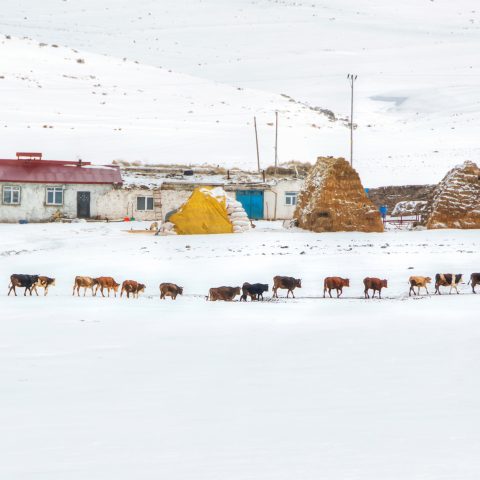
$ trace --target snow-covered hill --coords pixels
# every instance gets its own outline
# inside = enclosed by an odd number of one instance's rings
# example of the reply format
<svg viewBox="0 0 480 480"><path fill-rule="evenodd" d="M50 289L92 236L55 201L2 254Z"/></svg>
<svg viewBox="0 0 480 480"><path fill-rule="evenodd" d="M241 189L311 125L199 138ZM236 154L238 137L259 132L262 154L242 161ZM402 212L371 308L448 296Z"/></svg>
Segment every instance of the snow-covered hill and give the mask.
<svg viewBox="0 0 480 480"><path fill-rule="evenodd" d="M12 156L17 151L43 151L48 158L66 158L79 157L96 162L107 162L114 159L150 163L217 164L257 169L253 117L257 116L263 169L272 163L274 158L275 110L280 113L283 158L311 159L320 148L319 128L331 131L334 135L345 134L346 128L341 121L331 122L327 116L279 95L220 84L167 70L111 57L81 52L68 48L39 43L32 40L11 38L0 40L2 125L2 154Z"/></svg>
<svg viewBox="0 0 480 480"><path fill-rule="evenodd" d="M120 59L126 57L144 64L184 73L216 82L278 94L283 93L313 106L333 110L339 118L349 115L349 94L346 72L358 73L356 101L356 165L366 185L437 182L451 166L466 159L477 160L480 152L476 142L476 126L480 120L480 59L477 53L480 40L480 10L474 0L407 0L403 1L345 0L298 0L228 0L139 0L133 3L125 0L43 0L7 0L2 3L1 32L42 42L63 45ZM129 160L163 161L166 156L175 160L207 161L213 163L255 165L255 153L250 123L253 112L264 113L262 138L263 158L270 163L273 157L273 130L265 124L273 120L273 110L283 104L258 101L245 92L252 107L244 109L244 98L238 104L247 114L242 121L212 129L197 110L182 116L184 126L180 136L158 122L148 130L136 123L143 136L118 135L104 138L110 149L95 148L93 160L125 157ZM306 128L309 124L326 125L307 116L290 129L286 117L280 133L279 160L313 160L316 155L348 155L348 130L342 125L325 124L331 128ZM226 97L222 86L202 81L193 88L199 97L211 96L202 87L210 84L213 98L204 101L212 106L210 113L221 125L225 107L220 101L233 102L234 95ZM78 132L70 137L57 135L56 142L63 156L90 156L85 137ZM111 124L102 116L102 126L131 122L143 116L149 102L139 101L123 112L117 108L117 119ZM110 70L113 59L99 56L98 70ZM17 147L20 140L36 142L35 138L19 134L14 140ZM174 125L182 111L173 109L170 114ZM112 73L118 86L124 81L116 70ZM172 105L169 101L162 110L167 119ZM79 107L77 115L85 118L90 112ZM135 87L127 90L132 99L137 97ZM175 84L181 92L184 84L175 78ZM81 147L74 147L69 138Z"/></svg>

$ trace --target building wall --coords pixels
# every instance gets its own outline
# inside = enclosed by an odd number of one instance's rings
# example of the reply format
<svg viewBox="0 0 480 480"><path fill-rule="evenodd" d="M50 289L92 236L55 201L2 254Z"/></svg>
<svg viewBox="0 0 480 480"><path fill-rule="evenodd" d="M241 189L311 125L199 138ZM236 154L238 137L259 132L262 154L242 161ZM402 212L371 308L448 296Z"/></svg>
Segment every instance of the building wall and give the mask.
<svg viewBox="0 0 480 480"><path fill-rule="evenodd" d="M269 189L265 190L264 197L264 218L271 220L277 219L278 220L288 220L293 218L293 214L295 210L295 205L286 205L286 192L299 192L303 184L303 179L289 179L287 180L279 180L276 185L273 186Z"/></svg>
<svg viewBox="0 0 480 480"><path fill-rule="evenodd" d="M4 185L21 186L21 201L20 205L3 205L3 194L0 200L0 222L17 222L20 220L25 220L32 222L48 221L59 210L66 218L75 218L77 214L77 192L82 191L87 191L91 192L91 200L90 209L91 217L95 217L102 214L100 213L98 199L114 188L112 185L87 185L81 184L63 185L64 189L64 201L63 205L54 206L46 205L46 188L49 186L62 186L60 185L6 183L0 182L0 194L2 194Z"/></svg>

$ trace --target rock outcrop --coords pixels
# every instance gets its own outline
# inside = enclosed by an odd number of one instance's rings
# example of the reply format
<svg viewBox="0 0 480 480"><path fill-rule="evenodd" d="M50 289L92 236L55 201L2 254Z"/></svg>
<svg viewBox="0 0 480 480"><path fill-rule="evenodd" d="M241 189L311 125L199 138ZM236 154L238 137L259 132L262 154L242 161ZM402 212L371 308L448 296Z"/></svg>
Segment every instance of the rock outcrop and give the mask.
<svg viewBox="0 0 480 480"><path fill-rule="evenodd" d="M480 168L474 163L470 161L466 162L450 170L436 188L433 194L433 199L430 208L426 223L427 228L432 229L450 228L469 229L480 229Z"/></svg>
<svg viewBox="0 0 480 480"><path fill-rule="evenodd" d="M308 176L300 193L294 216L299 227L316 232L354 231L369 232L383 232L384 228L379 211L368 198L357 173L344 158L320 157Z"/></svg>

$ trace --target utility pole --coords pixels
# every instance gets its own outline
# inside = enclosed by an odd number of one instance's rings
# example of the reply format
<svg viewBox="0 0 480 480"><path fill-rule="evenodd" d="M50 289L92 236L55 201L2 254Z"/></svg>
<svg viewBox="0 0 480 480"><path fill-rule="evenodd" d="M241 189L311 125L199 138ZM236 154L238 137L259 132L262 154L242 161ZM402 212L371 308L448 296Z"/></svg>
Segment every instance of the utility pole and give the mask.
<svg viewBox="0 0 480 480"><path fill-rule="evenodd" d="M347 79L351 87L351 104L350 127L350 162L352 167L353 165L353 124L354 126L353 119L353 111L354 89L354 84L357 78L357 75L352 74L348 74Z"/></svg>
<svg viewBox="0 0 480 480"><path fill-rule="evenodd" d="M254 115L254 122L255 134L256 144L257 162L258 171L260 174L261 169L260 168L259 146L258 139L257 125L256 121L256 117Z"/></svg>
<svg viewBox="0 0 480 480"><path fill-rule="evenodd" d="M275 134L275 175L277 174L278 162L278 111L276 111L275 114L276 119Z"/></svg>

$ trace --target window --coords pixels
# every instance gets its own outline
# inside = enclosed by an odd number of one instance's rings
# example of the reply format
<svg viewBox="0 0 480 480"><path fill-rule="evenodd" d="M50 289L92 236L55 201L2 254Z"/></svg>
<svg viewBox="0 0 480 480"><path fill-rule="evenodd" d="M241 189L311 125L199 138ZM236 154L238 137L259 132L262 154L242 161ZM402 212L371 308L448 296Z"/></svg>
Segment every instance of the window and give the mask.
<svg viewBox="0 0 480 480"><path fill-rule="evenodd" d="M64 193L63 187L47 187L46 190L46 204L49 205L63 205L63 191Z"/></svg>
<svg viewBox="0 0 480 480"><path fill-rule="evenodd" d="M154 209L154 204L153 197L149 196L141 196L137 197L137 211L153 211Z"/></svg>
<svg viewBox="0 0 480 480"><path fill-rule="evenodd" d="M2 200L3 204L8 205L20 205L20 194L21 190L20 187L16 186L4 186L3 189L3 193Z"/></svg>
<svg viewBox="0 0 480 480"><path fill-rule="evenodd" d="M297 204L297 200L298 192L286 192L285 195L285 204L289 206L294 206Z"/></svg>

